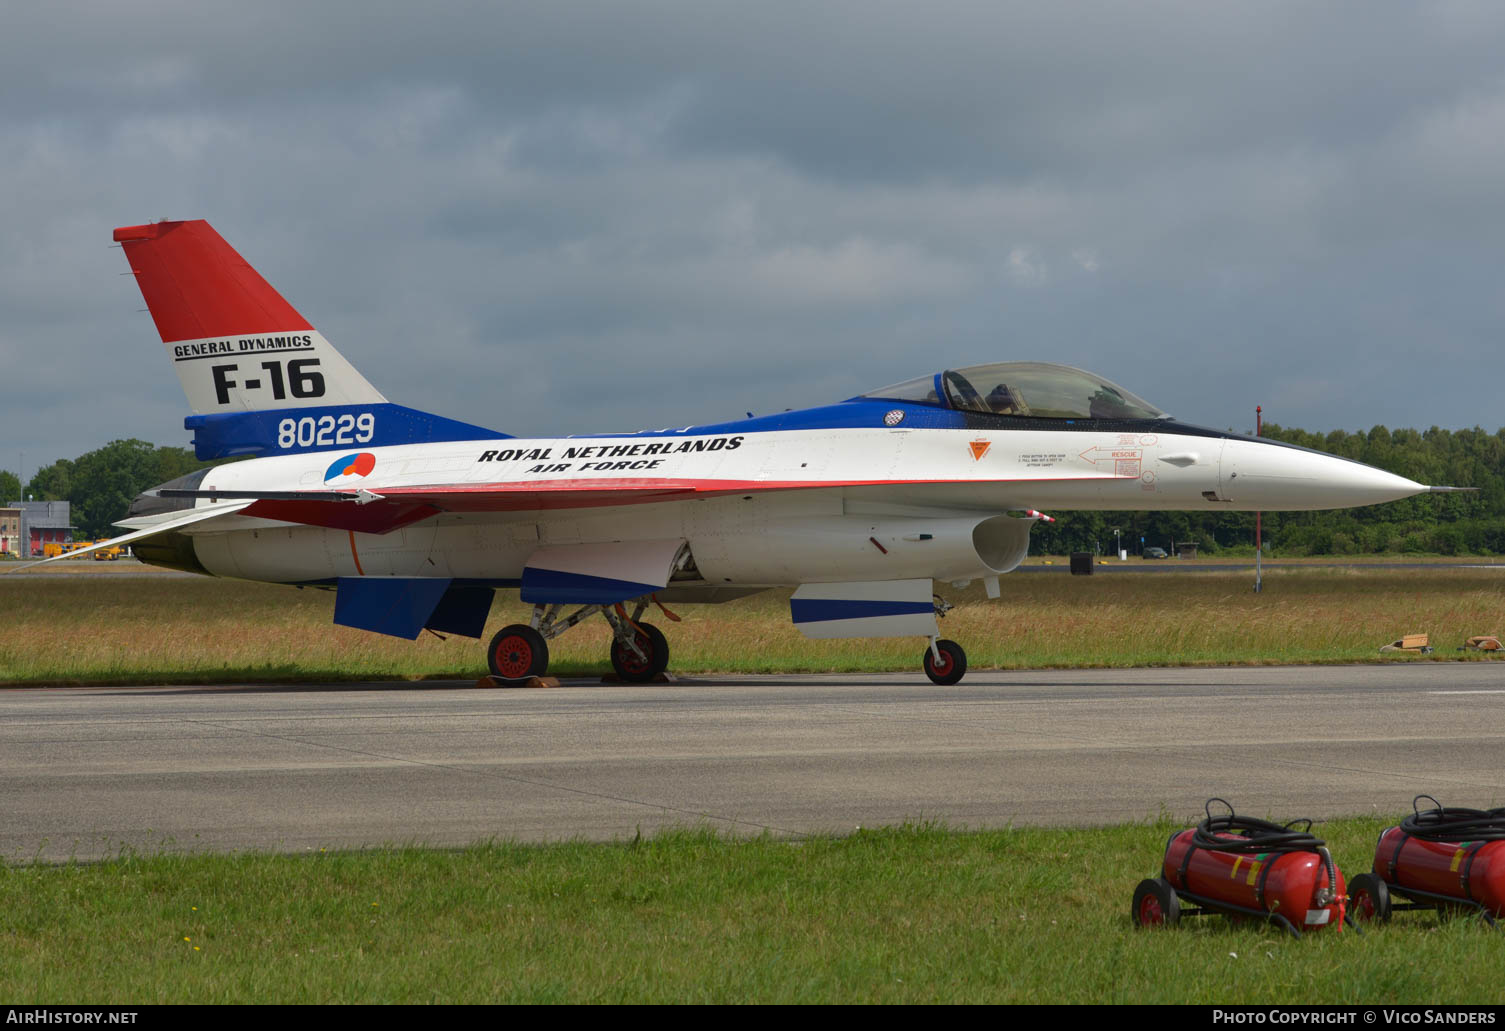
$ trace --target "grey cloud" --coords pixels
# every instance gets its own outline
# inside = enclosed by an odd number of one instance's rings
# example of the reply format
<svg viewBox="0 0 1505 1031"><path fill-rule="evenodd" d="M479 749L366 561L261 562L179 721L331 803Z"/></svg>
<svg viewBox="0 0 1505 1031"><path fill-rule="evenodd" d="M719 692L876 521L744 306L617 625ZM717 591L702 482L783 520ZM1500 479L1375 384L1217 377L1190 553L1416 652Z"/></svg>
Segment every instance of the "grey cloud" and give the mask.
<svg viewBox="0 0 1505 1031"><path fill-rule="evenodd" d="M119 254L107 248L110 227L164 217L206 217L393 399L511 432L562 433L715 420L838 399L944 365L1035 357L1089 366L1187 419L1244 426L1260 402L1282 423L1312 427L1501 423L1486 369L1498 362L1501 302L1493 282L1505 229L1505 78L1498 70L1505 12L1486 4L1275 4L1223 9L1201 4L444 4L233 4L226 2L32 6L11 13L0 49L0 173L13 199L0 255L0 346L8 435L34 456L71 456L120 435L183 443L181 396ZM109 368L108 390L88 369Z"/></svg>

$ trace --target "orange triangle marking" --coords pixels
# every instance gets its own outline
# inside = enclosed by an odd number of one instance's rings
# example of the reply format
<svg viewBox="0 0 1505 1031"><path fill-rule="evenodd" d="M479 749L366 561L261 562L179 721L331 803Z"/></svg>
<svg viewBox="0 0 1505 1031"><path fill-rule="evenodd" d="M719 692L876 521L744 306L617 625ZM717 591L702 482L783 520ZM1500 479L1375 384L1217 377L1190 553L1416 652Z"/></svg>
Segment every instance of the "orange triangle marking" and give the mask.
<svg viewBox="0 0 1505 1031"><path fill-rule="evenodd" d="M977 440L969 442L969 446L974 460L980 460L987 453L991 446L991 442L984 440Z"/></svg>

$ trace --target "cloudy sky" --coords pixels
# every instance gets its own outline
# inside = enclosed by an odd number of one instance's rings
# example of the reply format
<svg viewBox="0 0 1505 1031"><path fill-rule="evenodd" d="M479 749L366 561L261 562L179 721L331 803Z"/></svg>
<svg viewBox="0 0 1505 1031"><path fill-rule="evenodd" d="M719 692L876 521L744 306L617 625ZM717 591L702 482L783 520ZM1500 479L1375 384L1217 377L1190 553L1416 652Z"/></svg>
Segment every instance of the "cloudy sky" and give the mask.
<svg viewBox="0 0 1505 1031"><path fill-rule="evenodd" d="M206 218L392 400L524 436L621 430L731 418L836 400L937 369L1000 360L1052 360L1096 370L1187 421L1246 428L1258 403L1278 422L1308 429L1504 425L1505 5L1489 2L936 2L490 2L50 2L7 5L0 42L0 170L7 224L0 241L0 467L25 471L126 436L184 445L186 404L110 229L157 219Z"/></svg>

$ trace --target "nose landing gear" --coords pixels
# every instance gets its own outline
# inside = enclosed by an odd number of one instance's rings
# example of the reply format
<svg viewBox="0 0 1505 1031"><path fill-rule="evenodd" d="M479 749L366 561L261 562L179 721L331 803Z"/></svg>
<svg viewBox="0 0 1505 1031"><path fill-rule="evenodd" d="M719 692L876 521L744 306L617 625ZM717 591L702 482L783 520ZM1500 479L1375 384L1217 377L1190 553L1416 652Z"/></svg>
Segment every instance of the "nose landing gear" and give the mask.
<svg viewBox="0 0 1505 1031"><path fill-rule="evenodd" d="M965 652L960 645L953 641L945 639L932 639L930 647L924 652L922 663L924 671L929 679L937 685L948 686L958 683L967 672L967 660Z"/></svg>

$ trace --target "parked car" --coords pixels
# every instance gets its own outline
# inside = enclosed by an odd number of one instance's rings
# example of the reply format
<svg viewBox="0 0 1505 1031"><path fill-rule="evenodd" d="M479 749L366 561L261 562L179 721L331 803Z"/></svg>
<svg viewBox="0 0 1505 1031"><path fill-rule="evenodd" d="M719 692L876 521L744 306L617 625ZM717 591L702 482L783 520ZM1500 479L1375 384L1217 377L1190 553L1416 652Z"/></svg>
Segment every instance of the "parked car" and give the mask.
<svg viewBox="0 0 1505 1031"><path fill-rule="evenodd" d="M1168 554L1165 549L1158 547L1146 547L1143 551L1143 559L1163 559L1168 558Z"/></svg>

